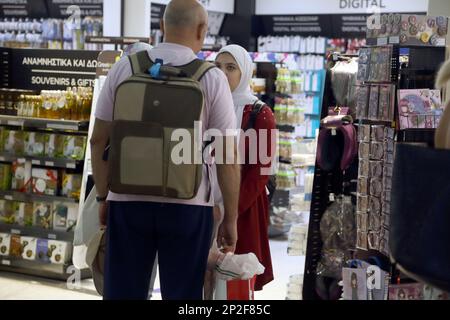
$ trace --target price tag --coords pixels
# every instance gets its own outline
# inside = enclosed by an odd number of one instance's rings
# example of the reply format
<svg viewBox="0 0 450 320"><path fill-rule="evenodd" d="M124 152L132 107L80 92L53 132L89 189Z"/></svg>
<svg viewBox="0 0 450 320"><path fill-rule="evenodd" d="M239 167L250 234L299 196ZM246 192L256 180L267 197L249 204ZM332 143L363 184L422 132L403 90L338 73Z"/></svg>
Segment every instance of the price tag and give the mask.
<svg viewBox="0 0 450 320"><path fill-rule="evenodd" d="M56 240L57 238L56 234L48 234L48 239Z"/></svg>
<svg viewBox="0 0 450 320"><path fill-rule="evenodd" d="M11 233L13 234L20 235L21 233L21 231L16 229L11 229Z"/></svg>
<svg viewBox="0 0 450 320"><path fill-rule="evenodd" d="M41 161L40 163L40 160L33 159L32 162L33 165L40 165Z"/></svg>
<svg viewBox="0 0 450 320"><path fill-rule="evenodd" d="M24 122L22 121L8 120L7 123L8 125L15 126L23 126Z"/></svg>
<svg viewBox="0 0 450 320"><path fill-rule="evenodd" d="M396 37L390 37L389 39L389 43L392 44L399 44L400 42L400 37L398 36L394 36Z"/></svg>
<svg viewBox="0 0 450 320"><path fill-rule="evenodd" d="M388 43L388 38L386 37L382 37L384 38L378 38L377 40L377 44L378 46L387 45Z"/></svg>
<svg viewBox="0 0 450 320"><path fill-rule="evenodd" d="M75 169L76 168L76 164L74 163L67 163L66 167L68 168Z"/></svg>
<svg viewBox="0 0 450 320"><path fill-rule="evenodd" d="M45 161L45 166L52 166L53 167L55 165L54 162L50 161Z"/></svg>
<svg viewBox="0 0 450 320"><path fill-rule="evenodd" d="M5 265L10 266L11 264L10 260L2 260L2 264Z"/></svg>
<svg viewBox="0 0 450 320"><path fill-rule="evenodd" d="M0 161L6 161L5 157L0 157Z"/></svg>
<svg viewBox="0 0 450 320"><path fill-rule="evenodd" d="M47 123L47 128L53 129L68 130L78 130L78 126L74 125L64 124L49 123L48 125Z"/></svg>
<svg viewBox="0 0 450 320"><path fill-rule="evenodd" d="M4 199L9 200L13 200L13 196L10 195L6 195L5 194Z"/></svg>
<svg viewBox="0 0 450 320"><path fill-rule="evenodd" d="M24 158L18 158L17 161L19 164L24 164L26 161L26 159Z"/></svg>

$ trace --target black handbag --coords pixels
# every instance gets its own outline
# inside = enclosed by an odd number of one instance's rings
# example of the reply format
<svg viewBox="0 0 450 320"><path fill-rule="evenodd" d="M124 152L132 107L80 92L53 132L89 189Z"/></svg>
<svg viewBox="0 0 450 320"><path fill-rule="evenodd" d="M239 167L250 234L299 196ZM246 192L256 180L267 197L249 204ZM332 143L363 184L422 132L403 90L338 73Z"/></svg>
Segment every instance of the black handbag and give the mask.
<svg viewBox="0 0 450 320"><path fill-rule="evenodd" d="M408 276L422 282L429 284L450 293L450 150L440 150L409 144L397 144L393 175L391 201L390 240L391 258L398 268Z"/></svg>

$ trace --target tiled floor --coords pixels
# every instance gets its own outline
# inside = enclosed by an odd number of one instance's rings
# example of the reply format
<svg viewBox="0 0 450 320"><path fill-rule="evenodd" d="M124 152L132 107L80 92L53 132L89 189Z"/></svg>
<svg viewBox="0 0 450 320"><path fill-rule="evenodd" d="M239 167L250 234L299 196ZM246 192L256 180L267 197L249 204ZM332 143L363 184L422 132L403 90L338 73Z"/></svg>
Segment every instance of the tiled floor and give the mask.
<svg viewBox="0 0 450 320"><path fill-rule="evenodd" d="M98 300L102 298L97 295L92 279L82 281L80 288L69 290L65 282L48 280L39 278L30 277L18 274L0 272L0 300L10 299L19 300ZM267 285L264 290L255 294L255 300L284 300L286 296L286 288L290 275L303 273L304 265L304 257L291 257L286 254L287 250L287 243L286 239L274 239L270 241L275 280ZM155 285L155 291L152 299L157 300L161 299L159 288L158 276Z"/></svg>

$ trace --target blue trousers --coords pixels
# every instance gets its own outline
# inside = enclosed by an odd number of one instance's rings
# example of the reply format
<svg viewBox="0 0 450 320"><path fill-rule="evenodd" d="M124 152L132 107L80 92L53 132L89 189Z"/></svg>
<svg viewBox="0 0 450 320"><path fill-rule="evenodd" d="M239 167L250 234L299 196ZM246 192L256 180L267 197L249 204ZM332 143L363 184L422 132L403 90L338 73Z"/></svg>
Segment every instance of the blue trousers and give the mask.
<svg viewBox="0 0 450 320"><path fill-rule="evenodd" d="M156 252L158 253L158 258L160 277L161 293L163 300L201 300L203 295L203 284L211 241L213 225L213 211L211 207L193 206L174 204L164 204L148 202L110 202L107 226L107 245L105 261L104 284L104 299L111 300L147 300L149 285Z"/></svg>

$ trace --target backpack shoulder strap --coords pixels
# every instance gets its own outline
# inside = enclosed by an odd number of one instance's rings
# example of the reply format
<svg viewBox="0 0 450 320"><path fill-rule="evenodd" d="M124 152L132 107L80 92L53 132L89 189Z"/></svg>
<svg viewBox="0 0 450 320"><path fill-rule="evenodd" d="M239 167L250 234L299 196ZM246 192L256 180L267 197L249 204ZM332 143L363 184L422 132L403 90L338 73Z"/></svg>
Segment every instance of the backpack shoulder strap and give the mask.
<svg viewBox="0 0 450 320"><path fill-rule="evenodd" d="M252 112L251 112L250 116L246 130L248 130L254 128L256 121L257 117L266 104L260 100L257 100L254 104L252 108Z"/></svg>
<svg viewBox="0 0 450 320"><path fill-rule="evenodd" d="M212 69L216 67L214 64L198 59L196 59L184 66L180 66L176 68L178 68L185 72L189 77L196 81L200 81L207 72Z"/></svg>
<svg viewBox="0 0 450 320"><path fill-rule="evenodd" d="M148 72L146 71L152 67L154 63L150 58L147 51L145 50L144 50L131 55L128 57L131 65L133 75L136 74L142 73L146 73Z"/></svg>

